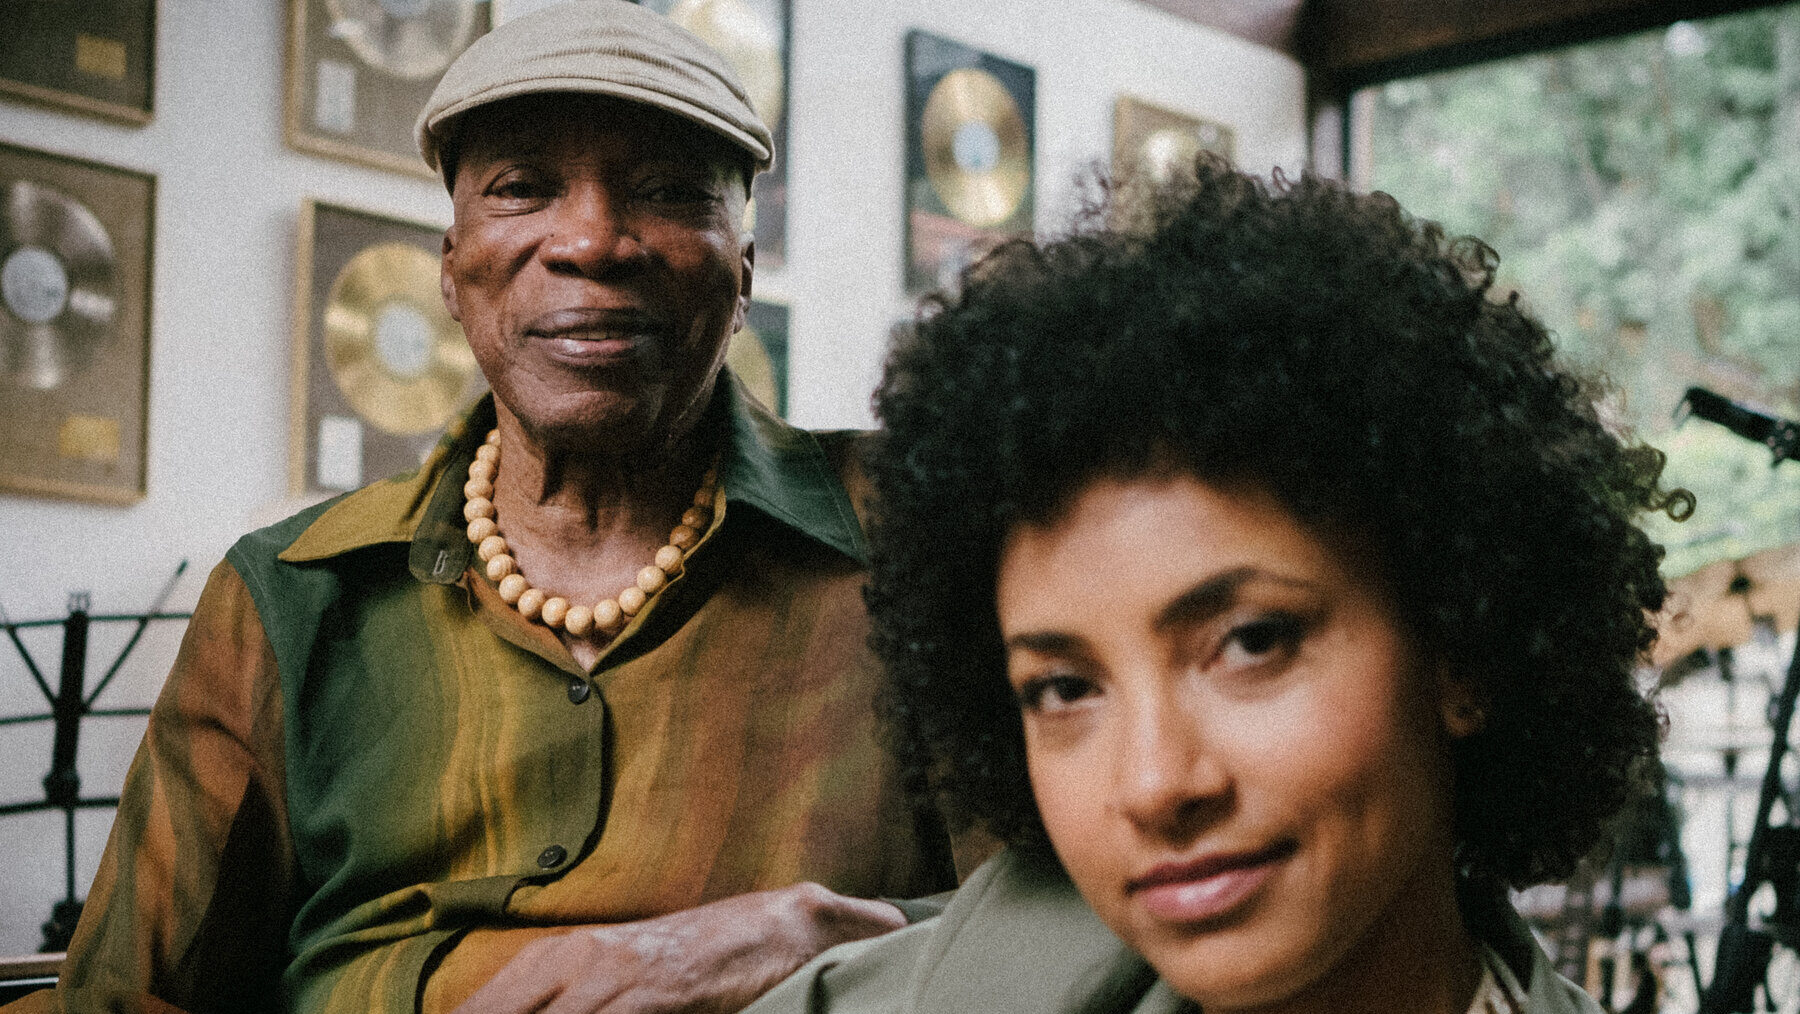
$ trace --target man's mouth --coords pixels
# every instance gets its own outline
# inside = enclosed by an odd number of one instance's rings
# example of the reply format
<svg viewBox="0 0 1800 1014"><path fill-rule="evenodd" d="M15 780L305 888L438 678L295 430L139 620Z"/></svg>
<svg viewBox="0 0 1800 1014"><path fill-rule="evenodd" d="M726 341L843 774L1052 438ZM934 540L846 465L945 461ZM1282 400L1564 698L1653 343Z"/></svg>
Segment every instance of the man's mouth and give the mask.
<svg viewBox="0 0 1800 1014"><path fill-rule="evenodd" d="M542 344L553 359L571 366L600 367L637 359L659 347L664 330L657 316L634 308L569 308L549 311L533 319L525 330L526 337Z"/></svg>

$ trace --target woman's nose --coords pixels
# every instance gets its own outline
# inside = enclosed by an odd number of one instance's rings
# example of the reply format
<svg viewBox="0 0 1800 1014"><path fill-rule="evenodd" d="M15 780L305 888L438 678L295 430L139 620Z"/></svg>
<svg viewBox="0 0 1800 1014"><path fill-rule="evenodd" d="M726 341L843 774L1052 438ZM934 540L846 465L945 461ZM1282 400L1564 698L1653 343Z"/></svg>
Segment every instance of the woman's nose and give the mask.
<svg viewBox="0 0 1800 1014"><path fill-rule="evenodd" d="M1200 721L1164 694L1129 705L1123 718L1119 748L1114 754L1113 807L1143 833L1165 839L1189 838L1213 820L1229 804L1232 782L1218 752L1209 748Z"/></svg>
<svg viewBox="0 0 1800 1014"><path fill-rule="evenodd" d="M543 246L544 257L551 267L587 275L602 273L619 264L635 261L643 255L644 247L634 230L627 212L628 202L612 188L602 183L590 181L573 185L555 202L551 235Z"/></svg>

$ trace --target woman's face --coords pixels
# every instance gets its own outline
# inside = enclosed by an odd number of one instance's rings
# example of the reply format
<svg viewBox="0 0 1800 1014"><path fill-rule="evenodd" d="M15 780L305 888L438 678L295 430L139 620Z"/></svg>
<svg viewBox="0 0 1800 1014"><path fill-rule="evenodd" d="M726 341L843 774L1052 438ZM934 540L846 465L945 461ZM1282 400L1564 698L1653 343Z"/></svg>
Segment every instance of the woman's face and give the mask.
<svg viewBox="0 0 1800 1014"><path fill-rule="evenodd" d="M1079 890L1106 923L1181 992L1211 1011L1338 994L1348 968L1366 976L1390 953L1431 951L1464 939L1453 894L1450 735L1462 721L1458 690L1416 659L1377 580L1308 531L1268 495L1180 477L1096 481L1052 524L1016 528L1003 547L996 594L1011 684L1020 699L1031 782L1048 835Z"/></svg>

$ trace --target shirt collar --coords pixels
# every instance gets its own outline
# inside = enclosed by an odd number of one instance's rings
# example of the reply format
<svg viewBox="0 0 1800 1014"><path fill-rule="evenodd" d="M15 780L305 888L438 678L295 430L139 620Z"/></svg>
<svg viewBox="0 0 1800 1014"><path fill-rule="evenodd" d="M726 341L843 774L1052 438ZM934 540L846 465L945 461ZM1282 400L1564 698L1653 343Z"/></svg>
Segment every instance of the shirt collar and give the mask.
<svg viewBox="0 0 1800 1014"><path fill-rule="evenodd" d="M496 418L491 392L453 423L418 471L376 483L342 498L324 511L279 557L288 563L321 560L382 543L411 542L410 568L421 581L455 583L467 567L473 551L466 538L461 477ZM724 400L729 432L720 469L728 504L745 504L861 563L867 563L867 547L859 521L837 471L815 434L787 424L747 396L729 370L721 373L717 397Z"/></svg>

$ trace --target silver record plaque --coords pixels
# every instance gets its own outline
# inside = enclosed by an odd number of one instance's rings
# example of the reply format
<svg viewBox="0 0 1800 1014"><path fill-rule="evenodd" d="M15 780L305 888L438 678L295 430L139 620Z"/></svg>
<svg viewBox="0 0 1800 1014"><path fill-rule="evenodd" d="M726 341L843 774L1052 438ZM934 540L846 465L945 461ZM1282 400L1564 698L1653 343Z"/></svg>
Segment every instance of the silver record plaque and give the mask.
<svg viewBox="0 0 1800 1014"><path fill-rule="evenodd" d="M489 0L289 0L290 17L284 130L288 144L299 150L426 177L434 176L416 152L412 126L447 66L490 26Z"/></svg>
<svg viewBox="0 0 1800 1014"><path fill-rule="evenodd" d="M326 8L331 18L329 32L346 44L364 64L408 81L435 80L474 38L479 26L475 0L327 0Z"/></svg>
<svg viewBox="0 0 1800 1014"><path fill-rule="evenodd" d="M149 342L150 256L155 179L143 173L0 144L0 492L67 497L110 503L132 503L145 493L145 445Z"/></svg>
<svg viewBox="0 0 1800 1014"><path fill-rule="evenodd" d="M0 375L5 381L38 390L53 390L92 365L96 351L111 343L116 335L118 284L114 246L105 228L90 210L66 193L34 180L18 179L0 182L0 308Z"/></svg>

